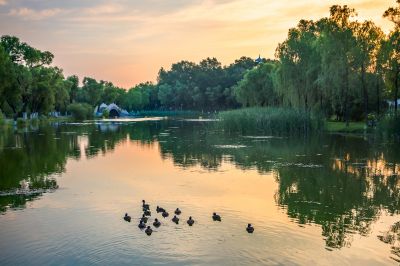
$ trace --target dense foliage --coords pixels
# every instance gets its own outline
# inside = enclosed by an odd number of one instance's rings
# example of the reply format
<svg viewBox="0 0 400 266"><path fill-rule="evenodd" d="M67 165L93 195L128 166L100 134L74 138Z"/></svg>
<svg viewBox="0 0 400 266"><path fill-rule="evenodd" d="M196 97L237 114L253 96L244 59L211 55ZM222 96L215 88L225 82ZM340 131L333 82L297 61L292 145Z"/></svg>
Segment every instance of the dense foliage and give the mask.
<svg viewBox="0 0 400 266"><path fill-rule="evenodd" d="M69 113L77 120L84 120L92 117L93 113L93 109L91 105L84 103L72 103L67 108Z"/></svg>
<svg viewBox="0 0 400 266"><path fill-rule="evenodd" d="M259 62L247 57L242 57L230 65L224 66L215 58L207 58L197 63L183 61L172 64L170 69L160 69L156 83L147 82L139 84L127 90L115 86L110 82L84 77L81 84L77 76L64 77L61 68L50 66L54 57L50 52L37 50L13 36L2 36L0 43L0 109L9 117L21 117L23 113L37 112L41 114L47 114L51 111L66 112L70 104L77 103L87 103L93 108L103 102L108 104L115 103L128 111L149 110L186 110L213 111L256 106L296 108L344 121L355 120L366 120L370 113L382 114L387 107L387 100L393 101L396 113L400 82L400 0L397 0L398 6L387 9L383 15L394 23L394 27L387 35L371 21L357 21L355 10L346 6L335 5L330 8L330 16L317 21L301 20L296 27L289 30L287 39L277 46L275 60L263 60Z"/></svg>

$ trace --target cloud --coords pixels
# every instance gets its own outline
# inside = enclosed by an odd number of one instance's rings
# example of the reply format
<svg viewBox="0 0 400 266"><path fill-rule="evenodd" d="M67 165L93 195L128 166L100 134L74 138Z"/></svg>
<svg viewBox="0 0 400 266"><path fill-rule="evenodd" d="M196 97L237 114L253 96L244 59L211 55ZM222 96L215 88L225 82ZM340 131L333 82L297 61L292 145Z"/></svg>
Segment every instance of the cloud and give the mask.
<svg viewBox="0 0 400 266"><path fill-rule="evenodd" d="M91 15L101 15L112 14L121 13L119 12L123 11L123 7L121 5L110 3L112 4L103 4L92 7L91 7L84 9L84 14Z"/></svg>
<svg viewBox="0 0 400 266"><path fill-rule="evenodd" d="M40 20L55 16L55 15L59 14L62 10L58 8L49 9L37 10L32 9L23 7L25 8L13 9L12 8L8 14L11 16L20 17L24 19L25 20Z"/></svg>

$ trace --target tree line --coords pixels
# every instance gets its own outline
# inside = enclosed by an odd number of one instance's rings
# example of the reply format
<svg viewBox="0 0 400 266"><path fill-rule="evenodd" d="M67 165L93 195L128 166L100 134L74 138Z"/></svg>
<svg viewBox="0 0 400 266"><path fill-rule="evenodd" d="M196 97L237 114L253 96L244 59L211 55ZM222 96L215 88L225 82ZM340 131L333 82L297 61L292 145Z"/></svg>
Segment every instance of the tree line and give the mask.
<svg viewBox="0 0 400 266"><path fill-rule="evenodd" d="M289 30L286 40L279 44L276 50L275 59L264 59L260 63L249 57L241 57L231 64L224 67L216 58L206 58L198 63L183 61L172 64L171 69L160 68L156 83L149 82L141 83L127 90L118 87L107 81L86 77L80 82L77 76L64 77L61 68L51 66L54 55L47 51L41 51L21 41L15 36L2 36L0 42L0 108L7 116L18 117L25 113L37 112L44 115L52 111L66 112L70 104L84 103L93 107L103 102L108 104L113 102L130 111L141 110L220 110L254 106L281 106L298 108L346 121L364 119L371 113L381 114L387 106L385 100L390 99L395 102L395 112L399 95L400 77L400 0L396 0L398 7L388 8L383 15L394 23L394 27L387 35L372 21L356 21L356 11L348 6L333 5L330 9L330 16L317 21L307 20L300 20L297 26Z"/></svg>
<svg viewBox="0 0 400 266"><path fill-rule="evenodd" d="M321 113L328 117L334 116L341 120L360 120L366 118L372 112L380 114L386 105L385 99L395 101L395 109L397 113L397 101L399 97L400 61L400 1L397 0L398 7L389 9L382 15L394 22L394 29L387 35L371 21L364 21L352 20L356 15L355 10L346 6L335 5L330 8L330 16L317 21L307 20L301 20L295 28L290 29L286 40L278 45L276 52L276 61L261 65L249 71L236 87L236 95L239 102L244 106L288 106Z"/></svg>

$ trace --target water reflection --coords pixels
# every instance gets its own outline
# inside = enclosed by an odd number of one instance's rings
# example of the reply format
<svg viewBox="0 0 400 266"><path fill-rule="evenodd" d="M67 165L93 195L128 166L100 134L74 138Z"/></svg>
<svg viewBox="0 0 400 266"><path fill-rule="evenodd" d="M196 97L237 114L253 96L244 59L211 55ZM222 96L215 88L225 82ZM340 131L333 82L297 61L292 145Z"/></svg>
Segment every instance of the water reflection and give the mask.
<svg viewBox="0 0 400 266"><path fill-rule="evenodd" d="M369 236L372 226L384 211L391 215L398 214L400 209L400 181L399 176L400 150L398 146L382 143L371 138L331 135L319 136L309 139L287 139L268 136L238 136L228 135L216 130L206 121L170 120L159 121L144 121L127 124L110 121L105 123L63 124L53 126L41 127L33 131L6 131L0 135L0 191L5 192L13 191L20 187L20 181L26 179L39 194L0 194L0 210L4 212L8 207L17 208L24 207L27 201L35 199L49 189L57 189L57 181L52 177L63 173L68 159L79 160L93 158L107 154L119 146L131 141L145 146L158 145L161 157L165 160L172 160L175 166L185 169L200 166L205 170L217 172L225 162L231 164L242 170L255 169L261 173L270 173L274 175L278 186L274 199L277 205L297 224L317 224L321 226L322 234L327 248L351 247L354 234ZM380 240L392 244L393 237L387 237L388 233Z"/></svg>

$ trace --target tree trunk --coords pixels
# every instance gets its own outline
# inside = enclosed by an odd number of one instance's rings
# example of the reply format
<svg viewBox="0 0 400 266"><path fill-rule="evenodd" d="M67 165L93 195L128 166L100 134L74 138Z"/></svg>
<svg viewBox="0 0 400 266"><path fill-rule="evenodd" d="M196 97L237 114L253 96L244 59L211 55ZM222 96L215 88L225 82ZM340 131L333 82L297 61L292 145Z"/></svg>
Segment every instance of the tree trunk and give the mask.
<svg viewBox="0 0 400 266"><path fill-rule="evenodd" d="M394 97L395 111L395 115L397 115L397 105L398 101L397 103L398 96L399 82L398 83L400 71L399 66L397 66L397 69L395 77L395 90Z"/></svg>
<svg viewBox="0 0 400 266"><path fill-rule="evenodd" d="M365 82L365 68L364 64L362 64L361 71L361 79L363 94L364 105L365 121L367 124L368 116L368 93Z"/></svg>
<svg viewBox="0 0 400 266"><path fill-rule="evenodd" d="M345 70L344 91L345 89L344 94L345 94L344 96L345 100L344 105L344 114L346 123L346 127L350 126L349 125L349 116L348 103L348 99L349 81L349 68L347 64L346 63L345 69L347 70Z"/></svg>
<svg viewBox="0 0 400 266"><path fill-rule="evenodd" d="M380 112L380 78L378 74L376 82L376 89L377 103L376 110L377 108L377 113L379 116Z"/></svg>

